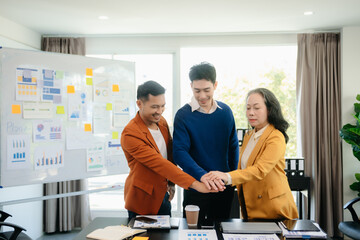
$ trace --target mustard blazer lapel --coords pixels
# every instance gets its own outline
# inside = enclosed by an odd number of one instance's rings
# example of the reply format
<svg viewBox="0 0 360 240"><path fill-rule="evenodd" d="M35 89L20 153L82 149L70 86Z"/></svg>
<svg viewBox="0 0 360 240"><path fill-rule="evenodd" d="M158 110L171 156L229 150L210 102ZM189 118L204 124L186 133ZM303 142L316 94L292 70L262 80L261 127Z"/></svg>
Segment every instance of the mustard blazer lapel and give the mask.
<svg viewBox="0 0 360 240"><path fill-rule="evenodd" d="M138 125L140 129L144 134L149 143L155 148L158 153L160 153L160 151L157 146L154 139L153 139L152 135L147 127L141 118L139 114L139 112L137 112L135 119L136 124ZM164 138L166 139L165 136Z"/></svg>
<svg viewBox="0 0 360 240"><path fill-rule="evenodd" d="M258 141L250 155L247 163L247 167L251 166L253 165L256 158L256 157L263 146L263 145L265 141L274 129L275 129L273 125L269 124L268 126L263 133ZM246 146L250 138L250 135L247 141L246 142ZM255 134L255 133L254 129L251 134ZM245 147L244 149L247 147L245 146L243 147Z"/></svg>

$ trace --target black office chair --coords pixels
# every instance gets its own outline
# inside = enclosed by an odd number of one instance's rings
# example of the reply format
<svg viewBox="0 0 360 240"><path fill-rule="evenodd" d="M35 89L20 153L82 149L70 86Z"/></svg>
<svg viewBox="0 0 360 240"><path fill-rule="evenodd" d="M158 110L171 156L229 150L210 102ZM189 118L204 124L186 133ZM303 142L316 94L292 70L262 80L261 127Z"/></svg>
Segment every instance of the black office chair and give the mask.
<svg viewBox="0 0 360 240"><path fill-rule="evenodd" d="M348 209L350 212L352 216L353 221L350 221L340 222L338 228L339 226L339 230L345 235L351 238L356 240L360 240L360 222L359 218L356 213L353 207L353 203L354 204L359 201L360 201L360 197L353 199L345 204L344 207L344 209Z"/></svg>
<svg viewBox="0 0 360 240"><path fill-rule="evenodd" d="M32 240L29 236L22 232L27 230L23 228L22 227L12 223L6 222L4 221L9 217L11 217L11 215L5 212L0 210L0 229L2 229L2 226L10 227L14 229L15 230L3 232L1 230L0 233L0 240Z"/></svg>

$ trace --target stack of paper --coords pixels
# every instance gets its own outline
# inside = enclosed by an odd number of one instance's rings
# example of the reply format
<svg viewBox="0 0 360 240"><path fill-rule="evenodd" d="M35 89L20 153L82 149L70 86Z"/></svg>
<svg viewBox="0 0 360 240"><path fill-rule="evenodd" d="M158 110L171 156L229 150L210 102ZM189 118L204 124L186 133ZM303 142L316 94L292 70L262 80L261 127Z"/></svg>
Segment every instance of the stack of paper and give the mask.
<svg viewBox="0 0 360 240"><path fill-rule="evenodd" d="M322 238L326 239L327 238L327 234L323 231L321 230L320 226L316 223L313 224L321 231L290 231L285 228L282 224L279 224L279 228L280 227L282 231L282 235L286 238L304 238L308 239L313 238Z"/></svg>
<svg viewBox="0 0 360 240"><path fill-rule="evenodd" d="M129 227L125 226L109 226L102 229L98 229L94 231L87 235L87 238L93 239L104 240L121 240L135 235L141 233L146 232L146 230L140 229L133 229Z"/></svg>

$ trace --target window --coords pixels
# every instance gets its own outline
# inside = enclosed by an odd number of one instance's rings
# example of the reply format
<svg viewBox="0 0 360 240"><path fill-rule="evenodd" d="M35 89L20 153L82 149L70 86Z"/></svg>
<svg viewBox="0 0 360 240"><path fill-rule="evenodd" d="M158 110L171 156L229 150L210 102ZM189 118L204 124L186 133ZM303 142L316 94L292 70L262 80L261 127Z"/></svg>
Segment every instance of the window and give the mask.
<svg viewBox="0 0 360 240"><path fill-rule="evenodd" d="M193 48L181 48L181 106L189 102L192 96L188 74L190 67L203 61L213 64L217 72L217 76L218 86L215 92L215 99L223 102L229 105L233 112L235 119L237 128L248 128L245 112L245 105L247 92L252 89L260 87L267 88L273 92L280 102L285 119L289 122L290 126L287 132L290 139L287 145L286 157L297 157L296 138L296 67L297 46L267 46L235 47Z"/></svg>
<svg viewBox="0 0 360 240"><path fill-rule="evenodd" d="M173 109L174 96L180 96L181 106L189 102L192 96L188 74L190 67L203 61L211 62L217 70L218 87L215 93L215 99L222 101L229 105L233 111L237 128L248 128L245 112L246 95L249 90L259 87L269 88L277 97L281 104L284 115L290 124L288 131L290 140L287 146L286 157L297 157L296 146L296 83L295 85L297 48L294 44L293 46L262 46L240 47L180 48L180 66L175 66L181 70L180 89L173 89L173 54L146 54L124 55L91 55L91 56L111 59L132 61L136 63L136 86L148 80L155 80L166 88L166 108L164 115L171 128L173 123L173 117L178 109ZM96 212L101 212L101 217L120 210L120 215L127 216L124 206L123 190L90 194L90 203L93 217L97 215ZM101 177L89 179L89 185L90 189L98 188L102 186L124 185L127 174L113 176ZM181 217L182 189L177 187L177 194L172 202L173 217Z"/></svg>
<svg viewBox="0 0 360 240"><path fill-rule="evenodd" d="M107 59L122 60L135 62L135 71L136 87L144 82L148 80L154 80L161 84L166 90L165 94L166 104L166 109L163 115L168 122L168 123L171 128L173 121L173 60L173 54L137 54L135 55L88 55L88 57L94 57ZM90 206L93 218L99 214L109 216L114 215L128 216L124 206L123 188L128 174L120 174L122 175L117 175L101 177L89 178L88 182L90 190L95 189L114 186L121 186L120 190L98 192L98 193L89 194ZM175 212L178 208L177 197L176 195L172 203L172 208Z"/></svg>

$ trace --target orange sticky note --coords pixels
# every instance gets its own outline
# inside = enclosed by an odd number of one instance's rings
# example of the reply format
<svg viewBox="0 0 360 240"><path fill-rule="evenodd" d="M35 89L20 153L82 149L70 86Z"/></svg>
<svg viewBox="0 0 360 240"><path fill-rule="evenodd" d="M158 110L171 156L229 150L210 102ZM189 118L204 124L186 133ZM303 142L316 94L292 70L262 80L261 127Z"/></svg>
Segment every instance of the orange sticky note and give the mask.
<svg viewBox="0 0 360 240"><path fill-rule="evenodd" d="M93 85L93 79L91 78L86 78L86 85Z"/></svg>
<svg viewBox="0 0 360 240"><path fill-rule="evenodd" d="M119 92L119 85L115 84L113 84L112 87L112 91L115 92Z"/></svg>
<svg viewBox="0 0 360 240"><path fill-rule="evenodd" d="M91 68L86 68L86 75L89 76L93 76L93 69Z"/></svg>
<svg viewBox="0 0 360 240"><path fill-rule="evenodd" d="M12 114L21 114L21 106L19 105L12 105Z"/></svg>
<svg viewBox="0 0 360 240"><path fill-rule="evenodd" d="M107 111L111 111L112 109L112 103L107 103L106 105L106 109Z"/></svg>
<svg viewBox="0 0 360 240"><path fill-rule="evenodd" d="M19 76L18 75L17 80L21 82L23 78L21 77L23 76Z"/></svg>
<svg viewBox="0 0 360 240"><path fill-rule="evenodd" d="M68 85L67 88L67 93L75 93L75 87L72 85Z"/></svg>
<svg viewBox="0 0 360 240"><path fill-rule="evenodd" d="M84 131L87 132L91 132L92 131L91 124L84 124Z"/></svg>
<svg viewBox="0 0 360 240"><path fill-rule="evenodd" d="M131 239L134 240L147 240L150 238L148 237L143 237L137 236Z"/></svg>

